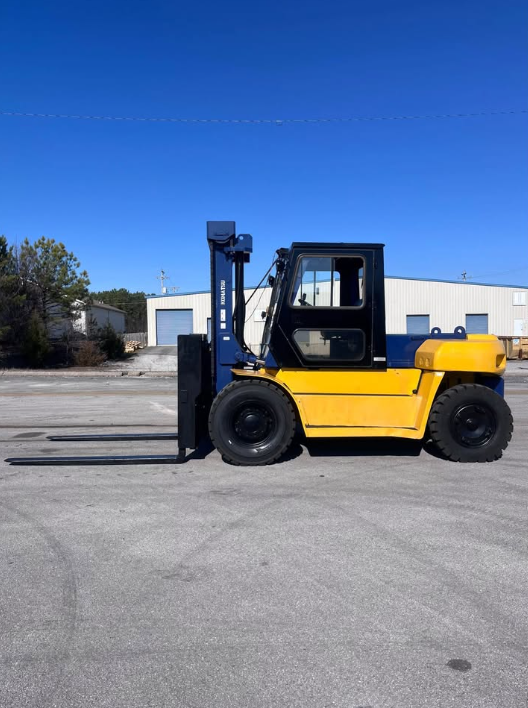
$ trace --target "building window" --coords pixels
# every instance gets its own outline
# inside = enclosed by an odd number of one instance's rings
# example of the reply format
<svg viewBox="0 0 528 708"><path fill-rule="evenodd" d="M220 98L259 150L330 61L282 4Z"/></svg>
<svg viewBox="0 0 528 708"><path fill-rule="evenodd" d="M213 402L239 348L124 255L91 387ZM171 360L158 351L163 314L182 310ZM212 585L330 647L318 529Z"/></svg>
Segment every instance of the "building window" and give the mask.
<svg viewBox="0 0 528 708"><path fill-rule="evenodd" d="M517 291L513 292L513 305L516 306L526 306L527 302L527 293L522 291Z"/></svg>
<svg viewBox="0 0 528 708"><path fill-rule="evenodd" d="M298 307L362 307L364 303L364 262L362 258L357 256L330 257L322 256L304 256L299 259L295 278L293 284L290 301L291 305Z"/></svg>
<svg viewBox="0 0 528 708"><path fill-rule="evenodd" d="M488 334L488 314L466 314L466 332L472 334Z"/></svg>
<svg viewBox="0 0 528 708"><path fill-rule="evenodd" d="M430 315L407 315L406 320L407 334L430 334Z"/></svg>

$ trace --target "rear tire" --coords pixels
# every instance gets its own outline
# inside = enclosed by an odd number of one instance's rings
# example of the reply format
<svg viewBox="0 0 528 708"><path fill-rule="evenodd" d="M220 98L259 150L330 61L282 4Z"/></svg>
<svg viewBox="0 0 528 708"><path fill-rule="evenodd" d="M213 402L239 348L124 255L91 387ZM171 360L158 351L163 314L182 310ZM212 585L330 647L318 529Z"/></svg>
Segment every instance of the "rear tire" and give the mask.
<svg viewBox="0 0 528 708"><path fill-rule="evenodd" d="M233 381L217 395L212 405L209 417L209 432L212 443L219 451L226 462L238 465L266 465L277 461L286 451L290 445L295 431L296 418L293 407L289 399L280 389L264 380Z"/></svg>
<svg viewBox="0 0 528 708"><path fill-rule="evenodd" d="M479 384L461 384L448 389L437 398L431 409L428 424L431 439L443 456L452 461L465 462L487 462L499 459L511 439L513 430L513 421L510 409L505 400L491 389Z"/></svg>

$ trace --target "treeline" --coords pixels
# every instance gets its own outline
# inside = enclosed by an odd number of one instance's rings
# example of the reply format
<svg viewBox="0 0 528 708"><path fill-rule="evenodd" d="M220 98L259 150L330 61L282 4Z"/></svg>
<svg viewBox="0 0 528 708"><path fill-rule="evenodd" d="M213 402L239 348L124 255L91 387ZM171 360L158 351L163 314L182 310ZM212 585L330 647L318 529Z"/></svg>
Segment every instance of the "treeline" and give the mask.
<svg viewBox="0 0 528 708"><path fill-rule="evenodd" d="M91 303L100 302L117 307L125 312L125 330L129 332L145 332L147 328L145 292L130 292L125 288L94 292L89 291L89 277L74 254L68 251L63 243L43 237L32 243L27 238L19 245L10 245L5 236L0 236L0 357L21 357L28 365L37 366L48 363L51 355L61 348L57 335L62 343L62 363L72 359L72 341L84 336L72 326L82 311L88 308ZM98 340L104 354L112 359L119 347L110 327L103 328L104 332L90 325L85 335L90 339Z"/></svg>
<svg viewBox="0 0 528 708"><path fill-rule="evenodd" d="M37 365L42 363L50 353L49 333L54 322L68 318L75 319L78 315L76 300L85 301L89 296L88 287L90 283L88 276L73 253L67 251L63 243L43 237L32 243L27 238L19 246L9 245L5 236L0 236L0 346L4 349L15 349L23 353L31 364Z"/></svg>

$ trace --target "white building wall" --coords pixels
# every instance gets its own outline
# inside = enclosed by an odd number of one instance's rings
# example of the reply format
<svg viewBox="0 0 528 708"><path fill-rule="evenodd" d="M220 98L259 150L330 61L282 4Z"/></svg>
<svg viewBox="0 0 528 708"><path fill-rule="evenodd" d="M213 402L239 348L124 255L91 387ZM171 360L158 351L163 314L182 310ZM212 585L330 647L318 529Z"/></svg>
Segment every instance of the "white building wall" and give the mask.
<svg viewBox="0 0 528 708"><path fill-rule="evenodd" d="M207 334L207 319L211 317L211 296L209 292L186 295L173 295L161 297L149 298L147 300L148 346L156 346L156 310L160 309L193 310L193 334ZM257 345L261 341L264 324L262 319L255 320L257 314L266 309L269 304L271 293L271 288L264 288L252 298L248 305L246 315L246 340L249 345ZM249 298L253 290L245 290L245 300Z"/></svg>
<svg viewBox="0 0 528 708"><path fill-rule="evenodd" d="M87 314L85 310L83 310L78 312L78 317L72 320L72 326L75 331L83 334L87 334Z"/></svg>
<svg viewBox="0 0 528 708"><path fill-rule="evenodd" d="M89 309L87 314L89 319L92 318L96 323L97 327L103 327L109 323L113 327L116 332L122 333L125 329L125 313L100 307L94 304Z"/></svg>
<svg viewBox="0 0 528 708"><path fill-rule="evenodd" d="M125 327L125 313L107 309L93 304L88 310L81 310L77 319L73 320L73 329L86 335L88 332L88 324L93 322L97 328L103 327L109 322L116 332L124 333Z"/></svg>
<svg viewBox="0 0 528 708"><path fill-rule="evenodd" d="M207 318L211 316L210 312L211 306L211 297L210 293L198 293L189 295L173 295L151 298L147 298L148 347L157 345L156 334L156 310L160 309L173 310L193 310L193 333L199 334L200 333L207 334Z"/></svg>
<svg viewBox="0 0 528 708"><path fill-rule="evenodd" d="M103 327L109 322L116 332L122 333L125 329L125 313L116 310L110 309L94 304L89 307L88 310L84 309L84 303L76 300L76 317L64 317L60 315L60 307L52 308L51 313L52 317L49 327L50 338L57 339L68 333L73 331L87 335L88 329L88 324L91 320L95 321L96 327Z"/></svg>
<svg viewBox="0 0 528 708"><path fill-rule="evenodd" d="M514 336L514 320L523 320L523 335L528 337L528 288L511 287L414 280L388 277L385 282L386 318L387 334L406 333L406 315L430 315L430 327L440 327L442 331L451 332L458 326L466 326L466 314L488 314L489 332L501 336ZM193 332L207 334L207 318L211 316L210 307L211 301L210 292L185 295L174 295L147 298L148 332L148 346L156 346L156 309L193 309ZM253 296L247 307L245 330L246 342L255 348L261 341L264 323L260 315L269 305L271 288L263 288ZM514 292L523 292L526 305L513 305ZM246 301L254 290L249 288L245 293ZM319 286L321 291L329 285L322 282Z"/></svg>
<svg viewBox="0 0 528 708"><path fill-rule="evenodd" d="M466 314L488 314L489 333L499 336L514 336L514 319L522 319L524 323L524 331L528 334L528 305L520 306L513 305L513 293L521 291L525 293L525 299L528 304L528 288L519 288L499 286L477 285L466 283L452 283L386 278L385 287L387 333L406 333L406 315L430 315L430 327L440 327L442 331L451 332L458 326L465 326Z"/></svg>

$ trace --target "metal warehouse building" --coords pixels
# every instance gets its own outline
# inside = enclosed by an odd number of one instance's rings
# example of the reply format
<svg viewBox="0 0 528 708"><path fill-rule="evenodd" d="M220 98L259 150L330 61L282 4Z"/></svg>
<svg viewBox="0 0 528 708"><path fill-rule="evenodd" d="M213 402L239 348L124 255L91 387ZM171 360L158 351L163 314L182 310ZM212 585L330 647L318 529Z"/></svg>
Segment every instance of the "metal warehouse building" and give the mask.
<svg viewBox="0 0 528 708"><path fill-rule="evenodd" d="M449 333L461 324L469 333L488 333L506 337L528 336L528 286L520 286L480 284L460 281L448 281L386 277L385 285L387 334L408 333L417 334L428 333L432 327L439 327ZM199 333L210 334L211 298L209 291L184 294L153 296L147 297L148 333L148 345L176 345L178 334ZM253 347L260 343L264 326L263 315L269 303L272 288L262 288L254 294L247 307L245 331L247 344ZM324 304L326 283L321 282L314 285L313 292L308 293L309 304ZM246 289L246 302L254 289Z"/></svg>

